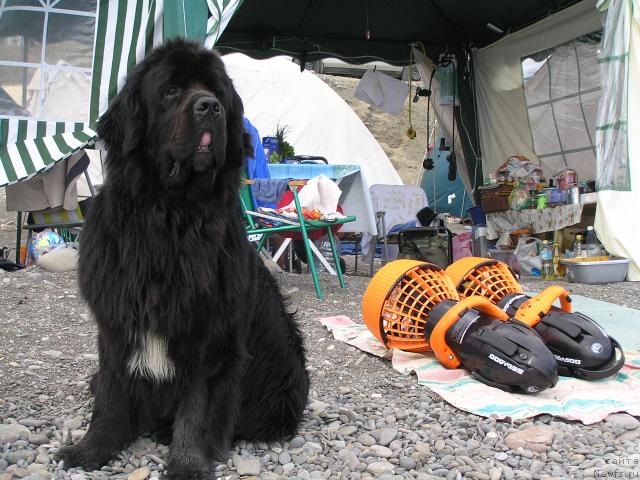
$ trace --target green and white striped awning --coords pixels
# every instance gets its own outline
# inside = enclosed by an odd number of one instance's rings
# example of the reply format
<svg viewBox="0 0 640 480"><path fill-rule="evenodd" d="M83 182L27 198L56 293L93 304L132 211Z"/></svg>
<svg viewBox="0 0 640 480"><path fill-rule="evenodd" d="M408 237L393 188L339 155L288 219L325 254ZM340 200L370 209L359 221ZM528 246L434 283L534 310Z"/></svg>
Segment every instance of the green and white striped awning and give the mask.
<svg viewBox="0 0 640 480"><path fill-rule="evenodd" d="M147 52L167 38L181 36L199 40L210 48L217 40L233 14L241 4L243 0L173 0L165 5L165 0L97 0L95 39L91 72L91 88L89 104L88 123L46 121L13 117L0 114L0 187L28 179L50 168L76 151L96 141L95 122L106 110L110 101L122 87L131 68L143 59ZM48 14L55 11L56 0L40 0ZM22 7L7 7L3 1L0 10L0 21L5 11L19 11ZM195 8L195 2L200 2L199 8Z"/></svg>
<svg viewBox="0 0 640 480"><path fill-rule="evenodd" d="M53 126L61 132L51 135L37 136L33 138L25 138L8 143L4 148L0 149L0 186L7 185L30 178L52 167L55 163L68 157L77 151L85 147L95 139L97 133L89 127L74 130L66 131L64 123L54 123Z"/></svg>

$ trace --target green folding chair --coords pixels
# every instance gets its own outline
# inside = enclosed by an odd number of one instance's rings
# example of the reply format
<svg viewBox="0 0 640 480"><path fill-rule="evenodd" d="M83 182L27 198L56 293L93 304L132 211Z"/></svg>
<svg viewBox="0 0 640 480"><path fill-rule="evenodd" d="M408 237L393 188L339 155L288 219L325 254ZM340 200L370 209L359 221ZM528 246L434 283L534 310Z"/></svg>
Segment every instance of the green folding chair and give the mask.
<svg viewBox="0 0 640 480"><path fill-rule="evenodd" d="M324 298L321 290L308 232L322 229L326 229L331 247L337 275L342 289L346 286L342 270L340 266L339 256L331 229L336 225L348 223L356 220L356 216L347 216L334 221L312 220L304 219L298 196L298 189L305 185L307 181L290 180L287 184L293 195L297 213L297 221L272 216L258 212L250 189L254 181L244 179L240 191L240 197L244 218L246 222L248 239L257 245L257 251L261 252L272 234L283 232L297 232L301 234L315 288L317 298L322 299ZM258 220L260 218L278 222L278 226L266 226Z"/></svg>

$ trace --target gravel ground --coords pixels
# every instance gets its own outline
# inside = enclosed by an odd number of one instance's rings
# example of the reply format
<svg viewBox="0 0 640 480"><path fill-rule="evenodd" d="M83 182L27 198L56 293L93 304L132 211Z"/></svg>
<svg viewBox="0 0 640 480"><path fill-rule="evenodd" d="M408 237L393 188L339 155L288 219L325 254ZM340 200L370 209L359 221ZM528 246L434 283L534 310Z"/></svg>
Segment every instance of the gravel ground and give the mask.
<svg viewBox="0 0 640 480"><path fill-rule="evenodd" d="M416 383L415 377L399 375L384 361L336 341L317 319L342 313L360 321L360 300L369 279L364 276L348 276L348 289L340 289L335 278L322 278L325 301L315 299L310 277L283 273L276 275L298 313L306 339L312 384L310 401L298 436L269 444L239 443L228 462L215 469L220 478L385 479L556 479L607 476L614 478L640 478L640 421L628 414L615 414L603 423L587 426L544 415L528 421L498 421L461 412ZM0 480L61 478L75 480L91 478L119 478L142 479L162 476L169 447L142 437L100 471L61 470L54 455L60 446L78 441L84 434L90 420L92 402L86 381L97 367L96 330L87 308L78 293L75 273L45 274L35 267L14 273L0 273ZM575 292L640 309L640 283L596 287L569 285ZM526 289L541 290L542 282L524 281Z"/></svg>

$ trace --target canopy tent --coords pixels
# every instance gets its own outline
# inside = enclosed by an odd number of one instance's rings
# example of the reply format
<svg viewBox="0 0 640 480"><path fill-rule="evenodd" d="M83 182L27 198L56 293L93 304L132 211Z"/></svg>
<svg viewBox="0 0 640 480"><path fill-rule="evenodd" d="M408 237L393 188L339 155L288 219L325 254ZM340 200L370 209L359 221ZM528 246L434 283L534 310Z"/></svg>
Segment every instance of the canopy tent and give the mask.
<svg viewBox="0 0 640 480"><path fill-rule="evenodd" d="M365 0L350 2L331 0L301 2L245 0L232 18L216 46L222 52L243 52L255 58L265 58L280 55L293 55L303 64L322 58L336 57L354 64L380 60L396 65L408 65L411 57L410 45L421 44L429 58L436 61L441 53L448 52L457 55L458 96L464 108L456 107L454 114L459 124L468 127L464 135L460 135L461 159L472 178L463 180L471 188L482 184L481 151L479 147L472 76L473 64L471 49L492 44L506 34L519 30L575 3L579 0L555 0L551 2L536 0L520 0L516 2L504 2L485 0L470 2L463 0L431 0L419 3L409 0L387 2L380 0Z"/></svg>
<svg viewBox="0 0 640 480"><path fill-rule="evenodd" d="M575 167L586 179L598 172L598 206L595 225L599 237L610 252L631 258L630 279L640 280L640 253L635 245L640 234L640 221L627 215L628 207L639 203L634 191L640 187L635 166L639 163L638 140L625 136L636 113L638 82L631 82L640 45L636 35L640 8L637 0L602 0L603 7L609 5L609 32L605 31L603 45L607 46L607 36L619 38L608 57L596 57L598 46L580 39L602 29L603 15L596 8L596 0L503 2L487 0L473 2L430 0L418 6L407 0L392 3L372 0L343 3L332 0L317 2L298 2L245 0L221 37L217 47L223 51L241 51L259 59L285 53L298 57L302 63L326 57L337 57L354 63L381 60L397 65L407 65L410 60L410 46L424 46L427 56L435 61L442 52L454 53L457 61L458 99L461 106L454 109L455 118L463 133L460 138L468 172L474 185L481 183L480 161L485 172L493 171L511 155L521 154L542 165L549 176L568 166ZM549 58L542 69L523 88L523 62L527 57L536 62ZM612 64L625 74L595 80L603 62ZM597 101L601 98L598 117L594 122ZM609 114L610 122L600 118Z"/></svg>
<svg viewBox="0 0 640 480"><path fill-rule="evenodd" d="M294 147L297 155L324 156L330 164L360 165L361 188L368 193L369 186L377 183L397 185L402 183L400 177L377 141L353 110L324 82L313 73L306 70L301 72L298 65L292 62L289 57L278 57L267 60L256 60L241 54L231 54L223 56L226 69L243 101L246 116L264 137L274 134L278 126L286 128L286 139ZM365 204L356 212L350 210L349 214L356 214L359 231L376 234L375 217L369 193L358 196Z"/></svg>
<svg viewBox="0 0 640 480"><path fill-rule="evenodd" d="M352 63L362 63L379 60L396 65L407 65L409 61L409 42L422 42L430 59L437 58L438 54L454 46L482 47L495 42L505 33L517 31L573 4L579 0L520 0L516 2L487 0L429 0L422 2L411 0L361 0L345 2L340 0L304 1L294 2L283 0L245 0L233 17L215 47L225 52L241 51L255 58L265 58L280 55L291 55L308 62L322 58L336 57Z"/></svg>

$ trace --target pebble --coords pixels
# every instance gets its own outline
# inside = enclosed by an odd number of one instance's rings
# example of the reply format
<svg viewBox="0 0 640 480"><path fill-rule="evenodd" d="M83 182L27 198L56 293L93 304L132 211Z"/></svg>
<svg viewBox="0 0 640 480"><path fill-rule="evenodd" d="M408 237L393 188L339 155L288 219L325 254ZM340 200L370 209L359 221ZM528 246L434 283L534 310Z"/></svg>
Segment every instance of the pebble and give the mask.
<svg viewBox="0 0 640 480"><path fill-rule="evenodd" d="M342 437L349 436L353 435L359 429L355 426L348 426L341 428L338 431L338 435L339 433Z"/></svg>
<svg viewBox="0 0 640 480"><path fill-rule="evenodd" d="M233 464L235 465L237 473L242 476L249 475L259 475L261 470L261 464L260 459L254 456L246 457L238 455L233 455Z"/></svg>
<svg viewBox="0 0 640 480"><path fill-rule="evenodd" d="M373 457L388 458L393 455L393 451L390 449L381 445L374 445L369 447L363 452L362 457L375 456Z"/></svg>
<svg viewBox="0 0 640 480"><path fill-rule="evenodd" d="M144 480L151 475L151 470L147 467L143 467L137 469L132 472L127 476L127 480Z"/></svg>
<svg viewBox="0 0 640 480"><path fill-rule="evenodd" d="M297 448L299 448L303 446L305 442L304 438L300 437L295 437L289 442L289 446L294 449Z"/></svg>
<svg viewBox="0 0 640 480"><path fill-rule="evenodd" d="M417 462L413 459L409 457L405 456L401 456L399 460L399 465L406 470L411 470L415 468L416 468Z"/></svg>
<svg viewBox="0 0 640 480"><path fill-rule="evenodd" d="M378 445L386 446L390 444L395 438L397 434L397 429L393 428L382 428L377 431L378 436L377 441Z"/></svg>
<svg viewBox="0 0 640 480"><path fill-rule="evenodd" d="M19 424L0 424L0 445L14 442L20 439L27 439L30 431L27 427Z"/></svg>
<svg viewBox="0 0 640 480"><path fill-rule="evenodd" d="M367 471L372 474L376 476L381 476L385 474L394 474L394 466L390 463L386 461L380 461L378 462L373 462L367 466Z"/></svg>
<svg viewBox="0 0 640 480"><path fill-rule="evenodd" d="M376 444L376 441L374 437L368 434L362 434L357 437L357 441L361 443L362 445L367 446L371 446Z"/></svg>
<svg viewBox="0 0 640 480"><path fill-rule="evenodd" d="M28 438L29 443L36 445L41 445L49 443L49 439L50 440L48 436L43 434L30 434L29 433Z"/></svg>
<svg viewBox="0 0 640 480"><path fill-rule="evenodd" d="M556 435L560 432L552 427L545 425L536 425L512 433L507 436L504 443L511 449L516 449L520 447L529 450L540 453L546 451L551 445Z"/></svg>
<svg viewBox="0 0 640 480"><path fill-rule="evenodd" d="M606 424L610 424L615 426L620 427L626 430L633 430L640 426L640 421L634 417L628 414L624 413L615 413L609 415L606 419Z"/></svg>
<svg viewBox="0 0 640 480"><path fill-rule="evenodd" d="M27 427L38 428L44 425L44 421L31 418L26 418L18 421L19 424Z"/></svg>
<svg viewBox="0 0 640 480"><path fill-rule="evenodd" d="M278 461L282 466L291 462L291 455L287 452L283 452L279 455L278 460Z"/></svg>
<svg viewBox="0 0 640 480"><path fill-rule="evenodd" d="M542 461L538 460L534 460L529 467L530 472L533 474L538 474L544 468L544 464Z"/></svg>

